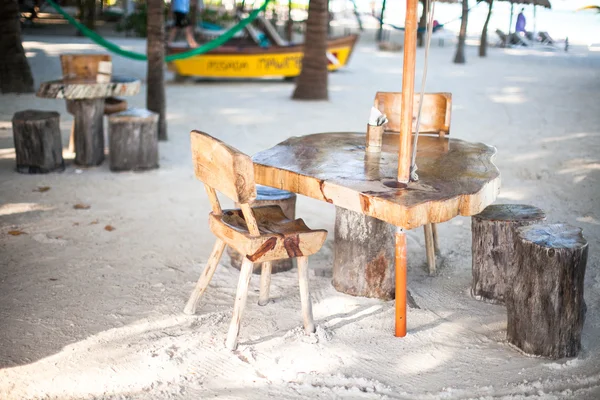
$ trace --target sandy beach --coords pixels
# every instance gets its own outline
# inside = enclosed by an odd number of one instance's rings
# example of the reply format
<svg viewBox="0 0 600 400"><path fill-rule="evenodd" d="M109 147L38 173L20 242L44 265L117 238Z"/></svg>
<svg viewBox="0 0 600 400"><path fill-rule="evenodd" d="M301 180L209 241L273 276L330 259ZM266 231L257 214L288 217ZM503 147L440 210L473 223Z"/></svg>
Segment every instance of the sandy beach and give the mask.
<svg viewBox="0 0 600 400"><path fill-rule="evenodd" d="M309 399L600 399L600 204L600 55L575 46L571 52L490 48L488 58L478 58L476 47L467 47L467 65L453 65L454 45L437 46L431 51L427 91L453 93L452 136L497 147L496 163L503 179L497 203L527 203L543 208L551 222L564 222L581 227L590 247L585 284L586 320L582 336L582 350L576 358L553 361L524 355L506 342L506 307L480 302L471 297L471 218L459 217L438 226L442 256L436 277L426 275L423 229L408 232L408 287L419 308L408 309L408 335L401 339L393 337L394 303L340 294L330 285L335 207L299 195L297 213L311 227L328 229L329 236L322 250L310 258L310 286L317 332L307 337L302 330L296 270L273 275L270 305L258 307L258 275L253 277L236 353L224 347L238 276L225 254L195 316L183 315L183 307L215 243L207 222L210 206L202 185L193 175L188 132L193 129L205 131L251 155L293 136L330 131L364 131L376 90L401 90L402 53L378 52L373 42L361 40L346 69L330 74L328 102L295 102L290 99L294 84L278 80L233 82L193 81L177 83L167 74L168 141L160 143L160 169L142 173L111 173L107 162L97 168L77 169L69 158L65 172L27 176L16 172L11 123L12 114L25 108L60 111L63 146L67 146L72 119L63 101L37 98L33 95L0 95L0 399ZM60 77L60 53L101 50L82 38L25 36L24 42L36 83ZM113 56L113 73L145 79L146 63ZM118 38L117 44L144 53L144 40ZM145 82L139 94L126 99L132 107L145 107ZM418 50L417 83L421 80L423 49ZM79 203L91 206L85 210L72 208ZM16 237L7 233L12 229L25 233Z"/></svg>

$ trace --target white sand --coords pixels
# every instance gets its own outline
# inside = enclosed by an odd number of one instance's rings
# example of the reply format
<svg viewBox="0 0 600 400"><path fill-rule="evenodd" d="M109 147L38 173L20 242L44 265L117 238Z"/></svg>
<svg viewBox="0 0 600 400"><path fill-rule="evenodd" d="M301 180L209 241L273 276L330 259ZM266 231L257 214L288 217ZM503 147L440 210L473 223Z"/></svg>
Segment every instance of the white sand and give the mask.
<svg viewBox="0 0 600 400"><path fill-rule="evenodd" d="M292 83L278 82L206 83L168 84L169 141L160 145L161 169L144 173L110 173L107 164L80 172L70 165L63 174L29 175L16 174L10 120L14 112L28 108L59 110L65 144L72 119L61 100L36 99L33 95L3 95L0 100L0 399L114 399L287 398L510 399L600 399L600 239L600 54L575 50L570 54L491 49L488 59L478 59L475 48L468 48L468 65L452 65L453 47L436 48L432 53L428 91L452 91L454 98L452 136L495 145L503 184L498 202L534 204L546 210L550 221L563 221L582 227L591 246L584 289L588 310L582 338L583 349L576 359L553 361L523 355L505 342L506 308L479 302L470 297L470 219L461 217L440 225L442 265L436 278L424 273L425 254L421 229L409 232L409 287L420 309L409 309L407 338L393 338L393 303L354 297L335 292L328 277L310 275L317 334L303 335L295 270L273 276L272 303L265 307L258 307L258 278L254 275L240 334L239 352L229 353L224 346L238 273L230 268L225 255L196 316L183 316L182 308L208 256L214 239L207 227L209 205L201 183L193 178L188 133L192 128L208 131L250 154L269 147L293 135L324 131L363 131L376 90L401 90L401 54L377 53L370 42L359 46L348 68L330 76L330 102L291 102ZM37 83L60 76L58 53L94 49L82 39L29 37L26 44ZM331 232L324 248L309 260L311 269L326 270L331 267L334 209L331 205L300 197L297 212L310 226L326 228ZM114 58L114 72L145 78L145 63ZM143 52L143 41L122 39L118 42ZM133 106L144 106L145 92L128 100ZM88 211L72 209L77 202L92 205ZM22 229L26 235L10 236L8 230ZM39 185L52 187L45 193L33 192ZM111 232L103 230L108 223L117 229Z"/></svg>

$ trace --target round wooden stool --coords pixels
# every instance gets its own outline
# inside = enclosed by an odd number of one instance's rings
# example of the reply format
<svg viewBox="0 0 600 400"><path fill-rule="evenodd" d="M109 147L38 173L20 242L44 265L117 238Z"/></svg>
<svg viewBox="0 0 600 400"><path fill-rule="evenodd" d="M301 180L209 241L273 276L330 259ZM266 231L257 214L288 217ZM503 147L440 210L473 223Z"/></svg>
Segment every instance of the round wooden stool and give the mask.
<svg viewBox="0 0 600 400"><path fill-rule="evenodd" d="M565 224L536 224L516 229L514 242L515 264L514 280L507 290L507 340L526 353L555 359L576 356L581 348L581 334L585 320L586 306L584 299L584 281L588 252L588 243L582 235L582 229Z"/></svg>
<svg viewBox="0 0 600 400"><path fill-rule="evenodd" d="M158 114L145 109L130 108L126 111L108 115L109 127L109 149L110 167L111 171L145 170L159 168L158 141Z"/></svg>
<svg viewBox="0 0 600 400"><path fill-rule="evenodd" d="M472 280L471 293L476 299L499 304L504 303L506 289L514 283L514 238L516 234L516 228L542 222L546 217L544 211L531 205L515 204L497 204L488 206L479 214L472 216Z"/></svg>
<svg viewBox="0 0 600 400"><path fill-rule="evenodd" d="M62 141L60 127L60 117L59 113L50 111L30 110L26 110L15 113L12 120L13 134L16 157L16 166L18 172L31 174L40 173L47 173L53 171L63 171L65 167L62 155Z"/></svg>
<svg viewBox="0 0 600 400"><path fill-rule="evenodd" d="M257 195L256 200L252 203L252 207L271 205L276 205L280 206L285 216L291 220L295 219L296 194L286 191L266 186L256 185ZM294 267L293 259L285 259L272 262L272 274L287 271ZM230 258L230 265L236 269L240 270L243 258L241 254L228 246L227 251ZM261 264L254 264L253 274L261 274ZM236 203L236 207L240 206Z"/></svg>

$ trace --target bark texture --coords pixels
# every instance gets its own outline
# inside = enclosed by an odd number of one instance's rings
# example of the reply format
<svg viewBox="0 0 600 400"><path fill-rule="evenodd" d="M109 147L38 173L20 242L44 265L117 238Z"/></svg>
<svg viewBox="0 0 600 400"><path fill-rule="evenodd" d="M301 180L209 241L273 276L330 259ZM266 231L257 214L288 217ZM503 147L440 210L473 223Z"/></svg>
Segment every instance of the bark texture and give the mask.
<svg viewBox="0 0 600 400"><path fill-rule="evenodd" d="M146 105L147 109L156 113L159 115L158 128L158 136L159 140L167 140L166 109L166 103L164 79L165 38L164 23L164 0L148 0L147 4L148 8L147 15L147 93Z"/></svg>
<svg viewBox="0 0 600 400"><path fill-rule="evenodd" d="M465 53L465 45L467 29L468 18L469 8L468 0L461 0L462 6L461 25L458 38L457 49L456 54L454 59L454 63L464 64L466 62Z"/></svg>
<svg viewBox="0 0 600 400"><path fill-rule="evenodd" d="M16 155L16 163L17 171L23 173L45 173L64 170L64 163L62 155L62 143L60 127L60 115L56 112L52 112L32 110L25 110L15 114L12 120L14 143Z"/></svg>
<svg viewBox="0 0 600 400"><path fill-rule="evenodd" d="M581 348L581 333L585 319L586 307L584 299L584 281L588 252L588 245L579 228L563 224L539 224L519 228L515 237L516 269L514 284L510 285L507 294L507 340L526 353L555 359L576 356Z"/></svg>
<svg viewBox="0 0 600 400"><path fill-rule="evenodd" d="M309 100L328 100L328 63L326 55L327 47L328 13L327 0L310 0L309 6L304 49L301 72L296 81L296 86L292 99Z"/></svg>
<svg viewBox="0 0 600 400"><path fill-rule="evenodd" d="M157 133L158 125L158 115L147 110L143 109L130 109L120 113L113 114L108 117L109 125L109 145L110 151L109 156L111 171L144 170L158 168L159 164L158 149L158 137Z"/></svg>
<svg viewBox="0 0 600 400"><path fill-rule="evenodd" d="M512 285L514 277L514 237L517 228L541 222L545 219L545 211L533 206L516 204L500 204L488 206L482 213L472 216L472 282L471 293L475 298L492 303L504 303L507 287Z"/></svg>
<svg viewBox="0 0 600 400"><path fill-rule="evenodd" d="M395 227L377 219L336 206L336 214L334 247L333 286L340 292L352 295L390 300L395 297L395 279L394 260L395 248L394 241Z"/></svg>
<svg viewBox="0 0 600 400"><path fill-rule="evenodd" d="M19 8L17 0L3 0L0 4L0 93L29 93L34 91L32 74L22 45L20 21L19 20Z"/></svg>
<svg viewBox="0 0 600 400"><path fill-rule="evenodd" d="M103 126L104 104L104 98L97 99L88 99L76 100L71 103L74 114L74 135L75 151L76 155L75 160L75 164L83 166L93 166L100 165L104 160L104 131Z"/></svg>

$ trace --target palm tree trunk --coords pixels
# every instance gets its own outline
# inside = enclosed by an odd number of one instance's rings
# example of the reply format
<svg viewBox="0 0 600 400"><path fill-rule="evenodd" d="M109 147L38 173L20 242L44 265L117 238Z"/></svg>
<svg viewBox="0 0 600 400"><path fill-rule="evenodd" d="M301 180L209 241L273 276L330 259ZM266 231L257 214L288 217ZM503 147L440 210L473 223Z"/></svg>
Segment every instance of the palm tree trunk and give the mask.
<svg viewBox="0 0 600 400"><path fill-rule="evenodd" d="M328 72L327 67L328 63L326 55L327 46L328 10L327 5L329 0L310 0L309 7L304 46L304 56L302 62L302 69L297 81L296 87L292 97L293 99L316 100L324 100L328 99Z"/></svg>
<svg viewBox="0 0 600 400"><path fill-rule="evenodd" d="M420 1L422 5L423 9L418 25L419 29L417 34L418 46L419 47L423 47L424 45L424 36L426 25L427 20L426 9L426 1L428 0L420 0Z"/></svg>
<svg viewBox="0 0 600 400"><path fill-rule="evenodd" d="M462 0L462 8L461 25L458 39L457 50L454 60L454 63L464 64L466 62L465 55L465 45L467 28L468 16L469 9L468 0Z"/></svg>
<svg viewBox="0 0 600 400"><path fill-rule="evenodd" d="M22 93L26 93L33 92L33 79L30 67L28 63L22 43L19 16L19 8L17 0L3 0L0 4L0 93L7 93L11 92Z"/></svg>
<svg viewBox="0 0 600 400"><path fill-rule="evenodd" d="M288 42L292 42L293 36L293 30L292 9L292 0L288 0L288 19L286 25L286 39Z"/></svg>
<svg viewBox="0 0 600 400"><path fill-rule="evenodd" d="M92 30L94 30L95 26L96 14L96 0L86 0L85 3L85 10L84 15L85 13L84 23L86 27Z"/></svg>
<svg viewBox="0 0 600 400"><path fill-rule="evenodd" d="M486 20L485 21L482 32L481 37L479 49L479 56L482 57L486 57L487 55L487 35L488 25L492 14L493 0L488 0L489 4L489 9Z"/></svg>
<svg viewBox="0 0 600 400"><path fill-rule="evenodd" d="M159 114L159 129L158 136L159 140L167 140L166 111L166 106L164 76L165 39L164 22L164 0L148 0L147 5L147 56L148 60L147 65L147 94L146 105L148 110L155 112Z"/></svg>

